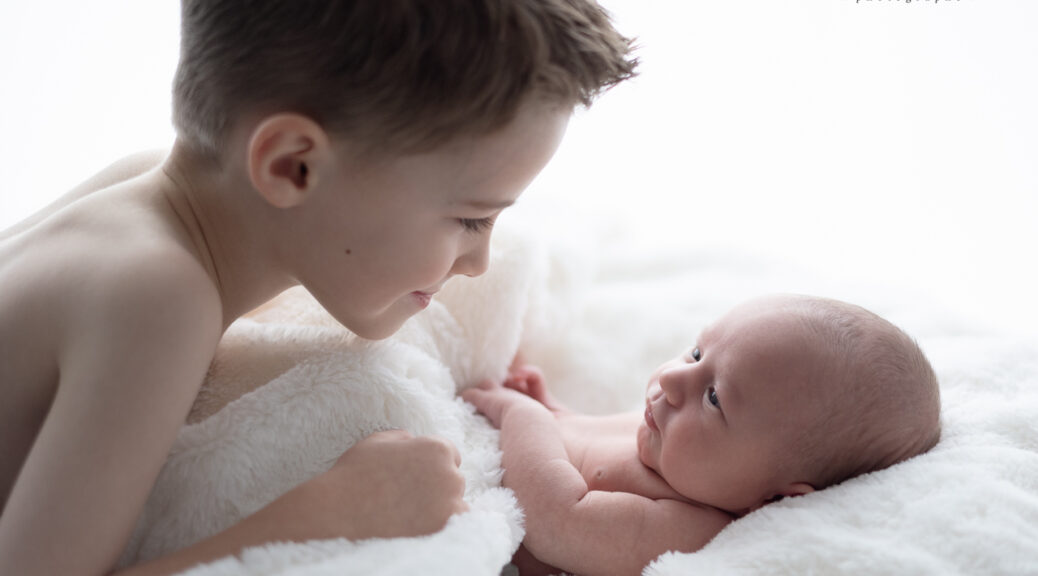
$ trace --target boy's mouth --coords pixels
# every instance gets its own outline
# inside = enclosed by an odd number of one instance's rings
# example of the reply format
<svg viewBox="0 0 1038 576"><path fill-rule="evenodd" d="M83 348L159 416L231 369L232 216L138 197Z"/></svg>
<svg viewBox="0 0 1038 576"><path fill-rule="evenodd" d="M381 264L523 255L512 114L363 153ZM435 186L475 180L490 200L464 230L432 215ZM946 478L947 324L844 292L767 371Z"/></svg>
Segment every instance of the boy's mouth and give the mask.
<svg viewBox="0 0 1038 576"><path fill-rule="evenodd" d="M411 293L412 297L413 297L422 309L426 308L430 303L435 292L416 291Z"/></svg>

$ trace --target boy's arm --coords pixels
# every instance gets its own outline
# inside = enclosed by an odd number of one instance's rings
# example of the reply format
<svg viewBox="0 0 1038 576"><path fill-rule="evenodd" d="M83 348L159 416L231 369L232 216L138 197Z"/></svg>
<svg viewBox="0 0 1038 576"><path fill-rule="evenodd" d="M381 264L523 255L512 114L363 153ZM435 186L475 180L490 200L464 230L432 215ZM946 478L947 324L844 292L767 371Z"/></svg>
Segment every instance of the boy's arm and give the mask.
<svg viewBox="0 0 1038 576"><path fill-rule="evenodd" d="M72 324L60 362L61 379L53 404L0 517L0 574L32 575L106 574L124 548L142 507L202 381L221 332L222 320L219 300L203 271L186 269L175 258L153 258L150 267L143 262L126 263L134 272L134 279L115 279L102 286L85 281L66 294L74 305L49 312L67 316ZM329 471L300 486L230 529L194 546L125 572L136 575L171 574L270 541L407 536L428 533L442 528L450 515L466 510L456 450L446 442L395 431L372 436L348 450Z"/></svg>
<svg viewBox="0 0 1038 576"><path fill-rule="evenodd" d="M526 515L526 533L524 544L538 559L568 572L599 575L614 574L640 574L644 566L664 552L671 550L690 552L701 548L731 520L726 513L673 500L654 500L630 493L590 491L581 474L570 462L553 415L541 404L514 390L499 387L466 390L463 395L500 428L505 473L503 483L514 491Z"/></svg>
<svg viewBox="0 0 1038 576"><path fill-rule="evenodd" d="M195 565L240 552L245 548L276 541L302 541L333 538L347 538L353 540L376 537L401 537L428 534L443 528L450 516L468 509L463 500L464 481L457 468L460 459L457 450L448 442L430 437L413 437L405 431L393 430L374 434L360 441L347 451L331 470L295 488L238 524L202 542L158 559L120 571L117 576L152 576L174 574Z"/></svg>
<svg viewBox="0 0 1038 576"><path fill-rule="evenodd" d="M20 471L0 520L0 571L12 574L100 574L108 571L124 548L154 481L202 381L221 332L222 314L216 291L198 264L176 258L134 259L119 263L127 273L94 270L56 273L54 281L61 298L54 298L53 308L39 313L58 315L64 328L46 337L56 340L58 384L49 412Z"/></svg>

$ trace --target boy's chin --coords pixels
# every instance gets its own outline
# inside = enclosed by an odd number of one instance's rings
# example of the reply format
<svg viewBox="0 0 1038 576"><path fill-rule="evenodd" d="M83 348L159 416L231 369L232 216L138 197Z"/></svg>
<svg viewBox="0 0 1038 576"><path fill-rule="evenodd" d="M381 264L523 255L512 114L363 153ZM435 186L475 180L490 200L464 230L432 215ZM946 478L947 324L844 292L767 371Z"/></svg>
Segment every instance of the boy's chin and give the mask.
<svg viewBox="0 0 1038 576"><path fill-rule="evenodd" d="M385 339L395 334L413 314L409 315L400 313L394 314L388 310L381 315L361 321L355 319L344 319L336 318L343 326L362 339L375 341Z"/></svg>
<svg viewBox="0 0 1038 576"><path fill-rule="evenodd" d="M397 332L408 318L404 318L403 320L382 322L368 326L364 326L356 328L346 325L348 329L359 337L368 340L376 341L388 338Z"/></svg>

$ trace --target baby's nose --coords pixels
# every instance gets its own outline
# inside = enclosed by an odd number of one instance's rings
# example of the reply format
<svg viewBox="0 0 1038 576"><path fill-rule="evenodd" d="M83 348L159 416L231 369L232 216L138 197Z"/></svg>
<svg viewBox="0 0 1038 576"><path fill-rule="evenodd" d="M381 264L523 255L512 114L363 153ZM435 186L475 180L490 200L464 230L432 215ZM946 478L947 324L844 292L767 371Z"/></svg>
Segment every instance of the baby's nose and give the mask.
<svg viewBox="0 0 1038 576"><path fill-rule="evenodd" d="M651 382L648 388L646 395L649 401L655 401L661 397L664 393L661 386L658 381Z"/></svg>
<svg viewBox="0 0 1038 576"><path fill-rule="evenodd" d="M673 405L679 405L683 397L687 370L683 367L672 367L662 371L659 378L659 385L668 402Z"/></svg>

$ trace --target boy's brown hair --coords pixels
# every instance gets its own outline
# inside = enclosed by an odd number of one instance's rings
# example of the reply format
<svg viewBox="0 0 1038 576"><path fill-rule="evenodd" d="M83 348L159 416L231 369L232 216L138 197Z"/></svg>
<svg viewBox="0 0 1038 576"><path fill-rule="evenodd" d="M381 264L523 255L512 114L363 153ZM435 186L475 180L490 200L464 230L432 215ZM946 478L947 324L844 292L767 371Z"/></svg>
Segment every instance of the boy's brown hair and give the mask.
<svg viewBox="0 0 1038 576"><path fill-rule="evenodd" d="M348 135L370 150L401 152L426 150L457 136L489 133L509 123L523 103L533 97L561 107L587 106L602 91L634 75L637 60L631 56L631 40L614 30L607 13L593 0L182 0L181 57L174 81L174 122L181 142L198 153L218 160L229 130L244 110L266 114L289 110L309 116L334 135Z"/></svg>

